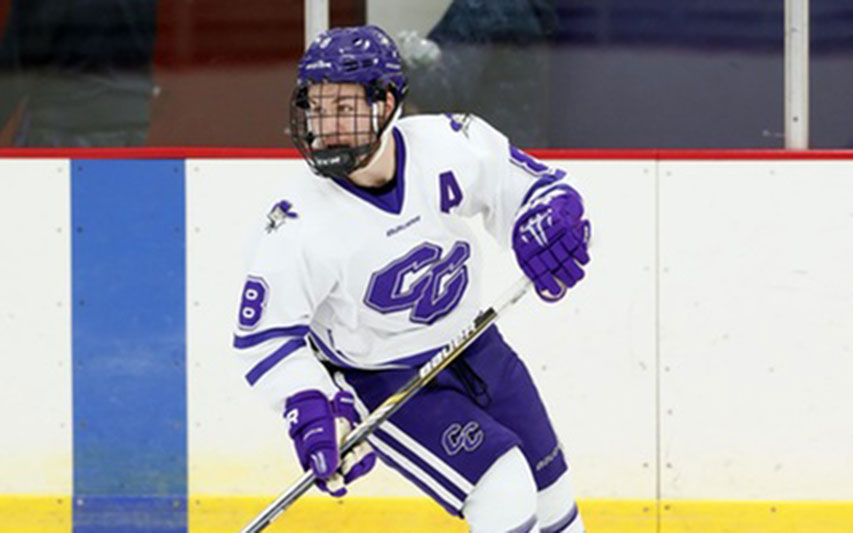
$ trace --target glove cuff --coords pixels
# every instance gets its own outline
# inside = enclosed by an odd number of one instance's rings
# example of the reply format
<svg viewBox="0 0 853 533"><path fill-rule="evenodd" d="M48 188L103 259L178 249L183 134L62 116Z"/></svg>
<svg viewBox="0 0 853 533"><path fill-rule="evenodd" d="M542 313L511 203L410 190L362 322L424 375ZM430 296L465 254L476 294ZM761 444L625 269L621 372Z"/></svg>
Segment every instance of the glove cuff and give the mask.
<svg viewBox="0 0 853 533"><path fill-rule="evenodd" d="M329 419L333 417L332 405L324 393L316 389L309 389L311 390L302 391L289 397L286 401L283 417L288 425L289 436L293 438L307 425L318 420Z"/></svg>
<svg viewBox="0 0 853 533"><path fill-rule="evenodd" d="M332 411L336 417L341 417L346 419L353 425L361 420L357 413L355 407L355 398L351 393L344 391L338 391L331 401L331 407Z"/></svg>

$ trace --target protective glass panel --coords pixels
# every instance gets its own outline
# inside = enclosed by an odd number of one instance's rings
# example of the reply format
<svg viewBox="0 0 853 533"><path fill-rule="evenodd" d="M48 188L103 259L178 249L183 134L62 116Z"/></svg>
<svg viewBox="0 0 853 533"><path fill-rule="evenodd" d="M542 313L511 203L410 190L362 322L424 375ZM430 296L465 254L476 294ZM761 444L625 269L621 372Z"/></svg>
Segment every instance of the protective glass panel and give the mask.
<svg viewBox="0 0 853 533"><path fill-rule="evenodd" d="M368 3L368 20L386 28L401 44L409 62L412 84L409 112L470 111L486 118L522 146L553 147L779 147L783 146L783 0L544 0L504 1L461 0L430 2L428 8L413 0L374 0Z"/></svg>
<svg viewBox="0 0 853 533"><path fill-rule="evenodd" d="M853 0L813 0L810 4L811 15L810 34L811 59L810 66L810 148L853 148L853 107L850 96L853 92Z"/></svg>
<svg viewBox="0 0 853 533"><path fill-rule="evenodd" d="M47 0L0 0L0 146L55 146L59 147L126 146L242 146L265 147L291 146L286 130L290 97L294 84L298 59L303 50L304 0ZM330 13L334 25L364 24L364 0L334 0Z"/></svg>
<svg viewBox="0 0 853 533"><path fill-rule="evenodd" d="M524 147L783 147L783 0L432 0L331 0L332 25L378 23L400 42L412 81L407 113L468 111L480 114ZM303 48L304 0L181 0L170 2L143 0L0 0L0 146L131 146L136 145L291 146L285 130L297 59ZM851 87L851 0L812 1L812 147L850 146L848 95Z"/></svg>

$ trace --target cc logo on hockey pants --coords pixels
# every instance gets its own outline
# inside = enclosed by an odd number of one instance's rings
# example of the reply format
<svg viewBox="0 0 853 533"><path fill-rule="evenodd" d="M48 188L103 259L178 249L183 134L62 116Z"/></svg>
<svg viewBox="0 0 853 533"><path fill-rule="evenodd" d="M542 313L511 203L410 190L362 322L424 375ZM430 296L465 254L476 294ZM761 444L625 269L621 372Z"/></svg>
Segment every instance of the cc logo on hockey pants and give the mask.
<svg viewBox="0 0 853 533"><path fill-rule="evenodd" d="M477 422L472 421L462 426L461 424L455 423L447 427L442 436L442 446L448 455L453 456L463 450L471 452L477 449L482 443L484 439L484 435Z"/></svg>
<svg viewBox="0 0 853 533"><path fill-rule="evenodd" d="M423 243L372 275L364 300L366 305L384 314L409 310L409 319L416 323L431 324L447 314L459 303L468 283L468 274L465 262L470 256L470 247L466 242L457 241L447 255L442 257L442 247L429 243Z"/></svg>

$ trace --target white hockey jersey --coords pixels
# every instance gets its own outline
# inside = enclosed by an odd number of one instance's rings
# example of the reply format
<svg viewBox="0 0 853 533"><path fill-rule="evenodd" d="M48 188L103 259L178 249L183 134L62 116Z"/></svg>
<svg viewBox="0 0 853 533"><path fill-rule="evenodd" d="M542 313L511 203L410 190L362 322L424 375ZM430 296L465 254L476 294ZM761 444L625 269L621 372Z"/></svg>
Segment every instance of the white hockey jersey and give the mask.
<svg viewBox="0 0 853 533"><path fill-rule="evenodd" d="M380 196L369 194L346 182L317 177L306 166L303 175L287 176L287 194L270 211L243 289L234 346L245 363L247 381L276 409L282 409L285 398L302 389L317 388L331 396L336 390L323 364L372 370L420 366L473 319L480 308L481 253L465 218L483 214L487 230L503 245L509 246L513 219L528 194L539 185L552 183L565 176L511 146L507 138L479 118L468 115L437 115L402 118L392 132L396 142L396 184L392 191Z"/></svg>

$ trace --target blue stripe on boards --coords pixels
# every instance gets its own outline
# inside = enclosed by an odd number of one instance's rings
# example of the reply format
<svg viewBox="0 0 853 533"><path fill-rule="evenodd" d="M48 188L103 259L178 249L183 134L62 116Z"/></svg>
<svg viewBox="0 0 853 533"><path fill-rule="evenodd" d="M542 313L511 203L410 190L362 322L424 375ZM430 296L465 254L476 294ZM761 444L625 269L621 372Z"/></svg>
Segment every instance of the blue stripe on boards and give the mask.
<svg viewBox="0 0 853 533"><path fill-rule="evenodd" d="M185 321L185 208L184 162L180 161L72 161L72 295L74 499L73 533L96 533L187 532L186 326Z"/></svg>

